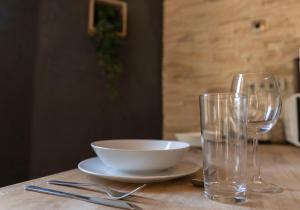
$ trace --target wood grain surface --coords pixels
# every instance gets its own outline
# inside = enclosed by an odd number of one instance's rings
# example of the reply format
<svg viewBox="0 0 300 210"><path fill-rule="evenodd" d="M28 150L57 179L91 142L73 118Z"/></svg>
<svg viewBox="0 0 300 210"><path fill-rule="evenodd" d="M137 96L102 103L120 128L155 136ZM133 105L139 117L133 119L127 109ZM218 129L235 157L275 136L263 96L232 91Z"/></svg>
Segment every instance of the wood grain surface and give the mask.
<svg viewBox="0 0 300 210"><path fill-rule="evenodd" d="M299 14L300 4L298 0L245 0L241 1L237 0L164 0L163 65L163 124L164 138L169 139L174 138L174 133L198 131L200 129L198 96L208 90L229 90L233 75L239 72L256 71L267 71L273 73L279 78L287 80L286 89L282 91L284 97L293 92L294 86L293 69L293 59L299 55L300 37L300 12ZM281 121L273 131L271 138L276 141L284 140Z"/></svg>
<svg viewBox="0 0 300 210"><path fill-rule="evenodd" d="M263 210L282 210L286 209L293 210L298 210L300 201L300 149L292 146L266 145L262 145L260 149L262 160L262 174L265 179L277 184L284 188L284 192L277 194L262 194L248 193L246 203L238 205L232 205L220 203L206 199L203 195L203 189L194 187L189 183L192 177L200 177L201 173L165 182L149 184L143 191L136 193L136 195L127 199L140 206L145 210L155 210L159 209L174 210L196 209L211 210L250 210L254 209ZM106 197L103 193L46 184L46 181L50 179L56 179L72 181L89 182L94 182L103 181L112 187L128 190L137 185L106 181L85 174L76 169L73 170L10 186L5 187L0 189L0 210L48 210L52 209L65 210L108 210L114 208L97 205L80 201L32 192L24 191L22 187L26 184L31 184L61 190L102 197ZM194 149L187 154L188 158L201 162L201 150Z"/></svg>

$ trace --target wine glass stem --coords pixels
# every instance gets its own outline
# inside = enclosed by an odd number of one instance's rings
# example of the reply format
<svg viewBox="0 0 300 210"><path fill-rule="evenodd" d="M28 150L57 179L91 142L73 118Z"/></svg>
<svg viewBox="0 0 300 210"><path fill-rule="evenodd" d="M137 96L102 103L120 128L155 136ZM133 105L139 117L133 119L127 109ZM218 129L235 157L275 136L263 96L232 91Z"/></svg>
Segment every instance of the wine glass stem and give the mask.
<svg viewBox="0 0 300 210"><path fill-rule="evenodd" d="M260 164L258 152L258 135L257 132L254 136L253 141L253 166L254 170L253 179L254 182L259 181L261 180L260 171Z"/></svg>

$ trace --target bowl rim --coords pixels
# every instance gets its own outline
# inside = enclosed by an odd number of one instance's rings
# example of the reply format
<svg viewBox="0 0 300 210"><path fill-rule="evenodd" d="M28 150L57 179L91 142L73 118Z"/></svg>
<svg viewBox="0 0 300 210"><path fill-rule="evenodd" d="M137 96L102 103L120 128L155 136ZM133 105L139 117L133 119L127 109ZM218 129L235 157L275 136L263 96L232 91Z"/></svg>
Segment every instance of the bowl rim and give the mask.
<svg viewBox="0 0 300 210"><path fill-rule="evenodd" d="M118 151L122 151L139 152L144 152L163 151L174 151L179 150L186 149L190 147L190 144L188 143L174 140L156 139L112 139L108 140L100 140L94 141L91 143L91 147L93 148L107 150ZM131 149L126 149L112 148L100 146L95 145L95 143L100 142L107 142L109 141L113 142L114 141L148 141L161 142L163 141L167 143L168 142L182 145L183 146L179 148L169 149Z"/></svg>

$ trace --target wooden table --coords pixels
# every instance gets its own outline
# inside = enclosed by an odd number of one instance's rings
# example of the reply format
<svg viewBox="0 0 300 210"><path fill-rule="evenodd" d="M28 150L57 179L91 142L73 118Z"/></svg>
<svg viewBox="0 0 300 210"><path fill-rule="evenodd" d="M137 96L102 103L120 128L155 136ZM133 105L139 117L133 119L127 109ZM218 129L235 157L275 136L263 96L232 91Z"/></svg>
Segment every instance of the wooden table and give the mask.
<svg viewBox="0 0 300 210"><path fill-rule="evenodd" d="M203 195L203 189L194 187L190 183L190 179L194 176L199 176L199 174L192 175L187 177L160 183L149 184L143 191L137 193L137 196L129 198L128 200L140 206L145 210L154 209L184 210L185 209L208 209L206 210L219 209L237 210L240 209L257 209L280 210L287 209L292 210L296 210L300 209L300 148L293 147L288 145L261 145L260 150L262 161L262 175L269 181L277 184L284 188L284 192L277 194L260 194L248 193L246 203L237 205L232 205L220 203L206 199ZM85 174L76 169L14 185L0 188L0 210L44 210L48 209L75 210L92 210L99 209L108 210L113 208L84 202L76 200L52 196L23 190L24 184L31 184L67 191L80 193L88 195L95 195L101 197L106 197L102 193L45 184L47 180L52 179L71 180L85 182L94 182L99 181L99 178L93 177ZM113 187L126 189L130 189L136 185L114 182L106 182ZM192 150L189 157L200 162L201 154L201 150Z"/></svg>

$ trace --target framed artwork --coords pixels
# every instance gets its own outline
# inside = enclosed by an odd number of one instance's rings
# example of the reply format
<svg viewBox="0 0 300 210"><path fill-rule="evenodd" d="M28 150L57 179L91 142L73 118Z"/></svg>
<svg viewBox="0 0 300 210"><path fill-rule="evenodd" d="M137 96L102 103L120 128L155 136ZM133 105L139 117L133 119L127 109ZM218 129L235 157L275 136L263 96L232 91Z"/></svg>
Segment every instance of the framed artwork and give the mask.
<svg viewBox="0 0 300 210"><path fill-rule="evenodd" d="M95 17L96 5L99 4L109 5L116 8L120 13L121 23L121 30L117 32L116 33L121 36L124 37L127 35L127 3L123 1L119 0L91 0L89 1L88 24L88 33L91 37L92 36L96 33L95 24L96 24Z"/></svg>

